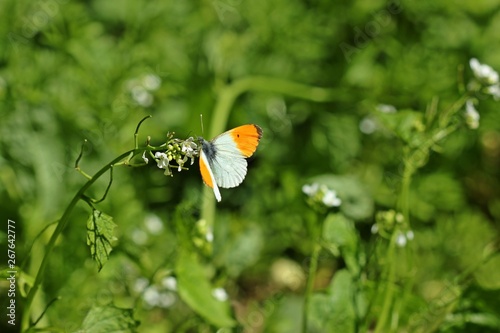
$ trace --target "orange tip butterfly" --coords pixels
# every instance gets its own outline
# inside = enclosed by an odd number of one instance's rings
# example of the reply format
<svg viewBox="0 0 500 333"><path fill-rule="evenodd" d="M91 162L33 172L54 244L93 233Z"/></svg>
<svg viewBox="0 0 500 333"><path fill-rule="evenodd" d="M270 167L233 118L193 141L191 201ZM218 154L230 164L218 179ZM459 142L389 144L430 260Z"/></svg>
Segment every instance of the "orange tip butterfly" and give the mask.
<svg viewBox="0 0 500 333"><path fill-rule="evenodd" d="M199 139L202 146L200 153L199 165L202 178L205 184L213 189L214 194L218 202L222 201L219 188L232 188L241 184L245 177L247 172L247 163L246 158L251 157L256 150L262 135L262 129L258 126L253 124L249 124L234 128L219 135L210 141L207 141L200 137Z"/></svg>

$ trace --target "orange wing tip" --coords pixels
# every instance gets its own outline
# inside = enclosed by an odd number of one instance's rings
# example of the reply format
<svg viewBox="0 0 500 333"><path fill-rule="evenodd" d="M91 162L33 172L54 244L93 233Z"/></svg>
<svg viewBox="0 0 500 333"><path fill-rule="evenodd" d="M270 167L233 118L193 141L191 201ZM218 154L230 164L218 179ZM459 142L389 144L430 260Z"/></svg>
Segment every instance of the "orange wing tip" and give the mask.
<svg viewBox="0 0 500 333"><path fill-rule="evenodd" d="M231 130L231 135L238 148L242 154L246 157L250 157L256 150L260 140L262 136L262 128L257 125L253 124L240 126Z"/></svg>

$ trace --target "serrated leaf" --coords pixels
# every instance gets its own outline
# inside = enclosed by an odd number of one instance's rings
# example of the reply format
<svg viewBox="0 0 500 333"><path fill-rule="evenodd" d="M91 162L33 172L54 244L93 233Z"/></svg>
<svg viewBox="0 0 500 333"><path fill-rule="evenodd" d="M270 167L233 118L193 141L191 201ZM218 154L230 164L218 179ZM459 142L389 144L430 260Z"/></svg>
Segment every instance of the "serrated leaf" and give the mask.
<svg viewBox="0 0 500 333"><path fill-rule="evenodd" d="M190 307L209 322L218 327L231 327L235 325L235 321L231 318L229 304L215 299L212 293L213 288L206 275L203 266L197 261L195 257L186 253L181 253L178 258L176 266L178 292L183 301L187 303Z"/></svg>
<svg viewBox="0 0 500 333"><path fill-rule="evenodd" d="M104 306L93 307L87 314L80 329L76 333L92 332L93 333L129 333L136 332L136 328L139 326L139 322L133 318L133 309L124 309L116 307L112 305L108 305Z"/></svg>
<svg viewBox="0 0 500 333"><path fill-rule="evenodd" d="M87 222L87 244L90 248L92 257L96 262L98 266L98 270L100 271L109 258L109 255L112 250L112 246L111 243L116 239L113 235L113 231L116 225L112 220L112 217L94 209Z"/></svg>

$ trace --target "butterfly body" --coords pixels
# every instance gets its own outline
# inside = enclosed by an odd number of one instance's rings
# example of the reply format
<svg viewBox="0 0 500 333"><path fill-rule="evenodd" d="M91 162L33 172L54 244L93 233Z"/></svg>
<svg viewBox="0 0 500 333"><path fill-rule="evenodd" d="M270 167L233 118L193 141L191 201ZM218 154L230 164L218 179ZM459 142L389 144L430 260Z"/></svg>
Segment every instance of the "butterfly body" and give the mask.
<svg viewBox="0 0 500 333"><path fill-rule="evenodd" d="M241 184L245 177L247 172L247 163L246 158L252 156L256 149L262 136L262 130L259 126L252 124L237 127L221 134L210 141L199 138L201 146L200 155L200 170L204 183L213 189L216 199L221 202L221 197L219 187L226 188L232 188Z"/></svg>

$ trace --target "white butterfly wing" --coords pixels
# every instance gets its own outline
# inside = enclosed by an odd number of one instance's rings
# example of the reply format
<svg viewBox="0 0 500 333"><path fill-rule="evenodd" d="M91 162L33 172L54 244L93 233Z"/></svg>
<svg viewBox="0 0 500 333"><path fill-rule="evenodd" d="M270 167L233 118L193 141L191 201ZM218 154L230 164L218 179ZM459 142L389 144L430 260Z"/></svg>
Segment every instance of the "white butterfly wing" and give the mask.
<svg viewBox="0 0 500 333"><path fill-rule="evenodd" d="M223 188L232 188L241 184L245 177L247 172L247 162L244 156L240 151L232 138L230 133L223 133L214 139L211 143L215 148L216 153L212 159L210 165L217 185Z"/></svg>
<svg viewBox="0 0 500 333"><path fill-rule="evenodd" d="M200 138L201 147L200 158L200 170L204 183L213 189L217 201L221 201L221 197L219 187L226 188L232 188L241 184L245 177L247 172L247 162L245 158L252 156L256 149L262 136L262 130L259 126L252 124L247 124L232 129L217 136L210 142Z"/></svg>

